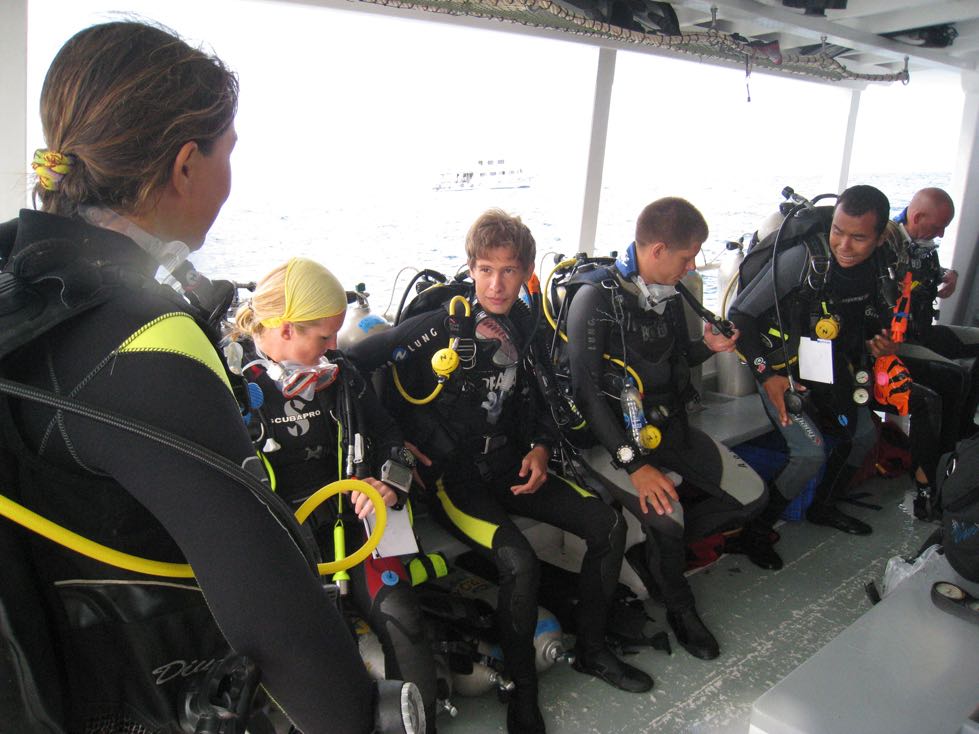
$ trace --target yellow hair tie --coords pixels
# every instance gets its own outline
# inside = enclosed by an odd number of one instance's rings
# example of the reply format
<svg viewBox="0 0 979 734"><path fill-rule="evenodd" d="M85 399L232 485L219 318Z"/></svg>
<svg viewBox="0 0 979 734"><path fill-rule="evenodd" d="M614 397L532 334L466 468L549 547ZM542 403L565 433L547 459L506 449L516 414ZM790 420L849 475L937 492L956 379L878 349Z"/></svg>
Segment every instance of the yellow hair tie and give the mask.
<svg viewBox="0 0 979 734"><path fill-rule="evenodd" d="M76 160L75 156L45 149L36 149L31 165L43 188L49 191L57 191L61 181Z"/></svg>

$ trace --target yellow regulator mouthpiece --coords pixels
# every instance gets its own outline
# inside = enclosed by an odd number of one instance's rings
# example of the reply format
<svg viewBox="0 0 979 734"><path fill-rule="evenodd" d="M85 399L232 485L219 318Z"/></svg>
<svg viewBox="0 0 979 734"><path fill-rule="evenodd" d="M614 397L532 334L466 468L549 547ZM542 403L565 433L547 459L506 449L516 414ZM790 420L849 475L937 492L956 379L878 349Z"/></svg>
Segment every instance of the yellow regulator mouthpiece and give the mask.
<svg viewBox="0 0 979 734"><path fill-rule="evenodd" d="M837 317L833 316L829 316L818 319L814 330L817 337L821 339L830 340L837 338L840 330L840 323Z"/></svg>
<svg viewBox="0 0 979 734"><path fill-rule="evenodd" d="M655 449L660 445L662 438L662 432L658 427L648 424L640 430L640 438L642 446L647 449Z"/></svg>
<svg viewBox="0 0 979 734"><path fill-rule="evenodd" d="M432 369L439 378L447 378L458 368L460 360L457 352L450 347L446 347L437 351L432 358Z"/></svg>

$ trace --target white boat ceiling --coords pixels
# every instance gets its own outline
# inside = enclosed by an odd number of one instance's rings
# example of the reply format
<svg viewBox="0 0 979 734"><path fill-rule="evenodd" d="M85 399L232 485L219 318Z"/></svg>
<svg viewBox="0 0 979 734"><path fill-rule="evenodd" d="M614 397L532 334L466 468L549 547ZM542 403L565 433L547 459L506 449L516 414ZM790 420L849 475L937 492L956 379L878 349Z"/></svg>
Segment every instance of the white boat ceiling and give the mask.
<svg viewBox="0 0 979 734"><path fill-rule="evenodd" d="M795 76L852 88L851 110L839 179L841 188L848 183L849 163L861 90L874 83L914 82L916 72L928 70L960 77L965 101L957 157L950 189L960 209L946 236L955 242L954 265L962 274L973 275L979 265L979 207L964 205L979 200L979 0L678 0L668 3L645 0L277 0L315 6L364 11L566 40L600 47L590 150L580 153L589 159L581 222L580 249L591 250L596 225L608 113L616 50L689 58L696 62L748 68L753 72ZM4 0L0 5L0 25L6 32L0 51L0 194L0 215L12 216L25 199L27 12L29 0ZM974 277L965 277L965 286L942 307L942 318L953 323L973 323L979 304L979 290Z"/></svg>

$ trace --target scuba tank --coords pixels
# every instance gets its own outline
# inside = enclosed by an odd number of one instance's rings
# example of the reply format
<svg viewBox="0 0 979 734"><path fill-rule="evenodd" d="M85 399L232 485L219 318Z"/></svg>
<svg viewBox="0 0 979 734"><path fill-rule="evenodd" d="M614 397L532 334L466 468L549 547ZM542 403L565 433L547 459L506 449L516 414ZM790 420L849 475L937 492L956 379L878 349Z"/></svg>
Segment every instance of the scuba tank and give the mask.
<svg viewBox="0 0 979 734"><path fill-rule="evenodd" d="M385 679L385 657L382 645L379 638L364 619L358 616L351 616L349 620L352 631L355 635L358 648L361 658L371 678L379 681ZM457 716L458 710L450 701L452 690L452 678L445 661L442 657L436 654L436 683L437 691L436 708L437 712L446 712L452 717Z"/></svg>
<svg viewBox="0 0 979 734"><path fill-rule="evenodd" d="M516 687L503 673L501 661L479 651L480 641L464 623L458 623L431 613L423 598L422 603L425 613L425 622L436 662L438 708L447 712L453 717L455 708L447 699L452 692L467 697L475 697L483 695L495 689L500 696L505 695ZM437 595L450 596L445 591L431 592Z"/></svg>
<svg viewBox="0 0 979 734"><path fill-rule="evenodd" d="M535 652L535 660L537 671L542 672L548 669L557 661L568 662L573 661L573 656L564 646L561 627L555 616L542 607L538 607L538 618L533 641ZM495 609L497 605L498 590L496 585L480 577L459 569L454 569L446 576L435 581L433 585L449 592L473 599L483 600ZM481 642L479 647L480 651L497 660L502 660L502 654L499 648L486 646Z"/></svg>
<svg viewBox="0 0 979 734"><path fill-rule="evenodd" d="M714 355L717 372L718 393L735 397L751 394L755 391L755 382L750 370L735 352L722 352ZM721 255L718 273L718 289L720 308L719 312L722 318L726 318L729 305L734 299L736 292L740 265L744 258L743 240L727 241L725 251Z"/></svg>
<svg viewBox="0 0 979 734"><path fill-rule="evenodd" d="M366 287L364 283L358 283L353 291L347 291L348 304L346 316L344 323L337 336L337 343L338 349L345 351L371 334L390 328L391 324L380 315L372 313L368 299L370 294L366 292Z"/></svg>
<svg viewBox="0 0 979 734"><path fill-rule="evenodd" d="M384 654L380 640L365 620L359 617L353 617L350 622L356 637L357 644L360 655L368 672L373 679L378 680L385 679L385 663Z"/></svg>

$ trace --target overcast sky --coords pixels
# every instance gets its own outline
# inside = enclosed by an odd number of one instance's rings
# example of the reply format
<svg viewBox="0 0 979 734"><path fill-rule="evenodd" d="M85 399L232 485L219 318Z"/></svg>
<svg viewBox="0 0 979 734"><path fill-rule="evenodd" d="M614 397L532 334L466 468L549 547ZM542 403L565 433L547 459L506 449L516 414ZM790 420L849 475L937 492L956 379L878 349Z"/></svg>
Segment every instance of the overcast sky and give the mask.
<svg viewBox="0 0 979 734"><path fill-rule="evenodd" d="M282 181L279 190L337 196L360 187L396 187L407 181L434 181L439 171L454 169L476 158L506 156L543 177L579 182L587 156L597 48L584 45L357 12L251 0L30 0L29 92L34 106L47 65L62 43L80 28L117 17L109 11L126 11L167 24L193 43L205 43L240 74L241 104L237 124L240 140L235 157L235 195L269 190L269 181ZM750 80L752 102L748 103L743 71L620 51L617 60L608 149L608 175L639 170L655 175L731 175L778 166L795 173L822 169L835 181L850 96L848 89L756 74ZM873 85L864 92L852 166L854 171L952 170L962 109L962 94L956 77L915 73L910 84ZM33 119L29 146L41 145L40 128Z"/></svg>

